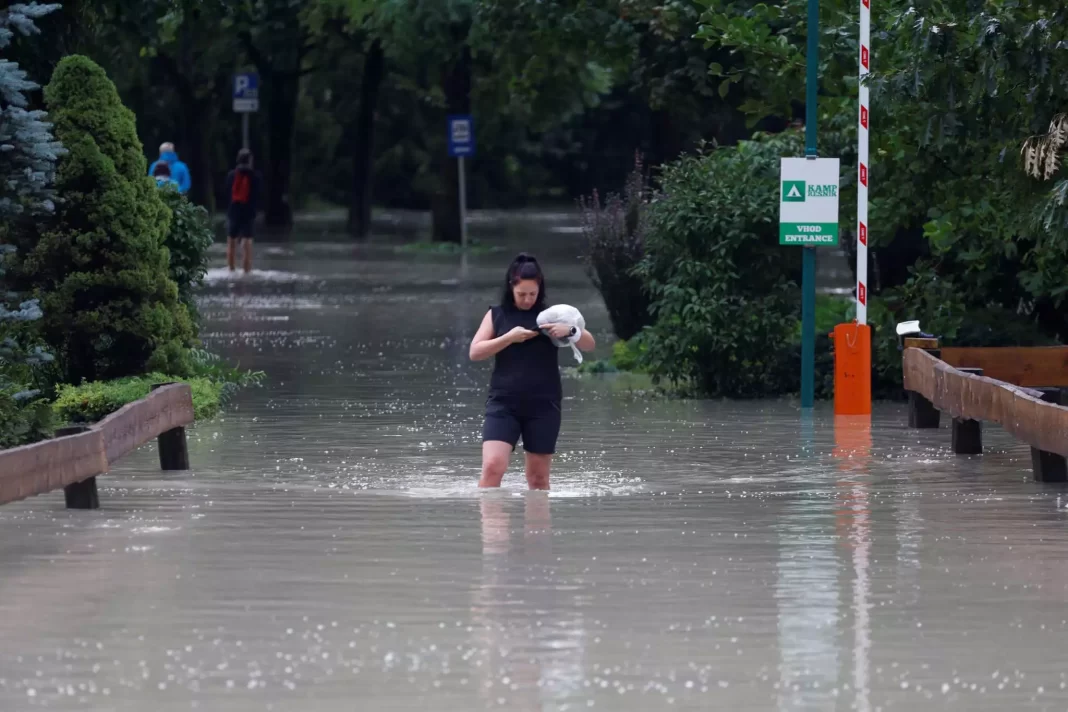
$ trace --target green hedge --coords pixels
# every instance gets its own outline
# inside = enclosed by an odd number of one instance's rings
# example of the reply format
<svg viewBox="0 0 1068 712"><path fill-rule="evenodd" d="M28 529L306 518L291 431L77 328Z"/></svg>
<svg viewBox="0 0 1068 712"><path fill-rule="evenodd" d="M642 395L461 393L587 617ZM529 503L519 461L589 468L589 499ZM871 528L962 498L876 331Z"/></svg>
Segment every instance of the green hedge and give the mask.
<svg viewBox="0 0 1068 712"><path fill-rule="evenodd" d="M150 393L152 384L167 382L183 382L191 385L195 416L197 420L209 419L217 415L222 403L226 384L203 377L181 379L159 373L101 382L88 382L78 386L68 384L57 387L57 397L52 406L55 416L59 422L76 423L94 423L130 403L142 399Z"/></svg>

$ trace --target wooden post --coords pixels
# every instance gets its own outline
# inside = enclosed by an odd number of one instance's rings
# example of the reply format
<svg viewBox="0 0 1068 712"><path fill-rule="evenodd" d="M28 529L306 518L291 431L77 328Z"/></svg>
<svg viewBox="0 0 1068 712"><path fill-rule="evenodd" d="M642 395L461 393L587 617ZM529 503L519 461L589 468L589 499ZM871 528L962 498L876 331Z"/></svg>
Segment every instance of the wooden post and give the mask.
<svg viewBox="0 0 1068 712"><path fill-rule="evenodd" d="M159 435L157 439L161 470L168 471L189 470L189 460L185 427L176 427ZM153 384L151 389L155 390L170 383Z"/></svg>
<svg viewBox="0 0 1068 712"><path fill-rule="evenodd" d="M933 404L918 392L908 391L908 421L909 427L919 429L938 429L940 422L940 413Z"/></svg>
<svg viewBox="0 0 1068 712"><path fill-rule="evenodd" d="M64 487L65 502L67 509L86 509L90 510L99 509L100 505L96 480L95 476L82 481ZM87 432L90 428L84 425L59 428L55 431L55 437L62 437Z"/></svg>
<svg viewBox="0 0 1068 712"><path fill-rule="evenodd" d="M937 429L940 424L940 413L933 404L918 392L908 391L908 424L910 428L923 429ZM933 338L906 337L903 344L904 348L919 348L937 358L941 357L938 340Z"/></svg>
<svg viewBox="0 0 1068 712"><path fill-rule="evenodd" d="M952 421L951 429L952 441L952 448L954 453L971 455L982 454L982 421L955 417ZM983 370L979 368L958 368L959 371L979 376L983 376Z"/></svg>
<svg viewBox="0 0 1068 712"><path fill-rule="evenodd" d="M1054 482L1059 483L1068 482L1068 459L1059 454L1040 450L1032 446L1031 453L1034 480L1041 482ZM1068 405L1068 389L1058 388L1037 388L1042 394L1042 401L1064 405Z"/></svg>

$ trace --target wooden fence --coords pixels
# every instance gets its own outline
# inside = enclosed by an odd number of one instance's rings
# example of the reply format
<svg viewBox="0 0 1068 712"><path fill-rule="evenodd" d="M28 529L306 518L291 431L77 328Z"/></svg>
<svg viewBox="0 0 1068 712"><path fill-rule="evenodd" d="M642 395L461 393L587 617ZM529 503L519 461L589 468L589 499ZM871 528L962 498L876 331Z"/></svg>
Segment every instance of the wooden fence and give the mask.
<svg viewBox="0 0 1068 712"><path fill-rule="evenodd" d="M960 454L978 454L982 452L982 422L995 423L1032 448L1032 464L1035 480L1068 482L1068 408L1065 402L1068 390L1062 387L1068 385L1068 347L1042 352L1029 360L1027 350L1015 349L923 349L910 346L907 339L903 357L904 386L909 396L909 425L916 428L938 428L940 413L947 413L951 418L953 451ZM1003 377L1023 381L1026 385L992 377L986 368ZM942 358L953 358L957 364L971 363L983 366L953 366ZM1049 364L1063 363L1063 369Z"/></svg>
<svg viewBox="0 0 1068 712"><path fill-rule="evenodd" d="M127 405L94 425L62 429L54 439L0 451L0 505L63 488L69 508L95 508L99 506L95 477L108 472L111 464L154 438L158 439L161 468L167 470L188 470L185 427L194 421L194 413L191 390L188 384L160 384L145 398Z"/></svg>

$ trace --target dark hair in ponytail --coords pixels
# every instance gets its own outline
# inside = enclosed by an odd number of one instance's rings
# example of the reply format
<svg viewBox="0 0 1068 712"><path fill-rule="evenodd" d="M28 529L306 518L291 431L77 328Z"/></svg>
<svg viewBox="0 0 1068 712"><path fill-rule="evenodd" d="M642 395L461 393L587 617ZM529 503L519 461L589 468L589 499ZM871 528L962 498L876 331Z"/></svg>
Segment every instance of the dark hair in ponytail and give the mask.
<svg viewBox="0 0 1068 712"><path fill-rule="evenodd" d="M539 311L544 310L546 301L546 288L544 276L540 265L534 256L524 252L519 254L510 264L506 273L504 289L502 294L501 306L515 308L513 288L518 282L525 280L536 280L539 287L539 293L533 309Z"/></svg>

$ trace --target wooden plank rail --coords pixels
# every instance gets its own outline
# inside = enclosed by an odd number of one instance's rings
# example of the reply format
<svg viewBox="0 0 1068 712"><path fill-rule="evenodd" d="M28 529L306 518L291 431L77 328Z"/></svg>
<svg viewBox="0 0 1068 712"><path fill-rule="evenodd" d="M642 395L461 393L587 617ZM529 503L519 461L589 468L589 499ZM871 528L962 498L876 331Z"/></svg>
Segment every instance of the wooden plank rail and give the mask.
<svg viewBox="0 0 1068 712"><path fill-rule="evenodd" d="M981 368L985 376L1016 385L1028 387L1068 387L1068 346L1048 347L942 347L940 357L945 363L957 368Z"/></svg>
<svg viewBox="0 0 1068 712"><path fill-rule="evenodd" d="M1049 401L1060 398L1058 389L1050 388L1042 390L1014 385L989 376L983 371L983 375L959 369L919 348L906 348L903 355L904 386L910 397L910 423L915 427L938 427L937 419L928 417L931 411L947 413L954 418L954 428L966 421L994 422L1000 425L1016 438L1031 445L1036 479L1043 481L1062 481L1066 480L1065 463L1068 453L1068 407Z"/></svg>
<svg viewBox="0 0 1068 712"><path fill-rule="evenodd" d="M97 508L95 477L108 472L112 463L154 438L159 441L161 468L166 469L188 469L188 459L184 426L193 424L194 416L191 388L187 383L159 384L146 398L131 403L81 432L11 449L0 451L0 505L63 488L66 492L68 506L74 508Z"/></svg>

